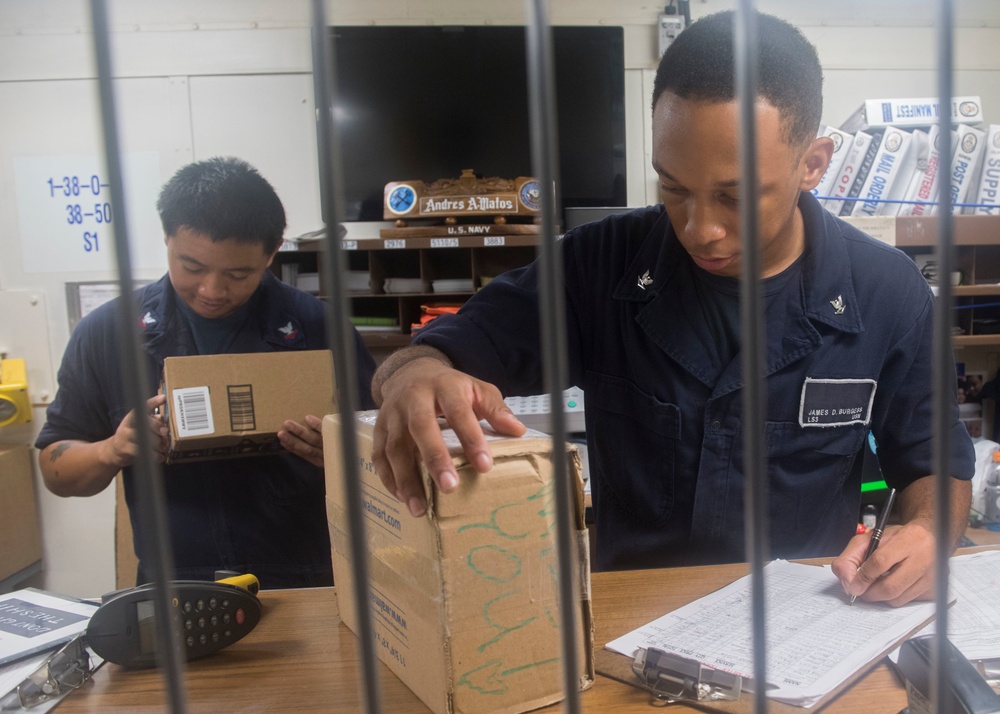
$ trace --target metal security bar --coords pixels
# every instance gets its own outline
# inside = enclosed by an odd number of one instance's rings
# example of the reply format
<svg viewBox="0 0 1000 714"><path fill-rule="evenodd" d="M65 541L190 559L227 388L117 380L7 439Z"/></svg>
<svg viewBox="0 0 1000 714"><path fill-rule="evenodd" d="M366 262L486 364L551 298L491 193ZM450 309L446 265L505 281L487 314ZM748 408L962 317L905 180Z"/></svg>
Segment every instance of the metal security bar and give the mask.
<svg viewBox="0 0 1000 714"><path fill-rule="evenodd" d="M318 114L318 147L326 231L325 250L321 258L321 274L326 285L332 286L331 299L327 301L327 331L333 349L339 412L345 416L340 423L342 469L346 504L356 503L358 508L345 508L353 572L354 601L360 604L371 602L367 547L364 522L355 423L351 417L358 409L356 360L344 280L346 265L338 234L341 212L342 165L339 138L333 119L335 96L335 70L323 0L311 0L313 77L316 110ZM362 605L356 609L362 668L362 699L367 713L381 711L374 634L370 609Z"/></svg>
<svg viewBox="0 0 1000 714"><path fill-rule="evenodd" d="M557 140L555 125L554 76L547 0L527 0L526 46L529 89L532 162L541 187L542 231L539 253L541 335L545 383L551 406L552 463L556 502L556 529L564 702L564 711L575 713L580 710L577 658L577 635L576 550L573 546L573 530L571 486L568 476L566 446L566 422L561 391L568 382L566 347L565 308L561 254L557 240L555 214L555 188L558 183Z"/></svg>
<svg viewBox="0 0 1000 714"><path fill-rule="evenodd" d="M91 0L90 4L106 160L110 190L116 212L113 230L118 274L122 298L119 302L119 338L125 346L122 375L126 393L137 420L147 415L145 390L149 383L144 352L136 326L138 318L137 307L130 298L136 288L132 279L127 215L123 184L109 34L105 0ZM172 584L173 560L169 537L162 469L157 461L149 429L136 429L139 452L135 467L141 521L150 529L151 538L145 541L148 551L137 555L152 563L155 581L154 614L171 613L174 596ZM180 632L173 627L173 617L156 616L155 623L159 664L165 673L171 711L181 714L186 711L183 683L184 661Z"/></svg>
<svg viewBox="0 0 1000 714"><path fill-rule="evenodd" d="M734 19L734 53L736 60L736 92L740 121L743 131L739 147L740 189L740 223L742 254L740 294L741 355L743 376L742 407L744 418L743 440L745 496L744 511L745 542L751 570L751 603L755 682L766 682L765 581L763 571L767 561L769 516L767 505L767 474L764 449L764 430L767 394L764 375L766 347L761 282L761 265L758 241L759 230L756 101L758 90L758 41L754 0L740 0ZM754 711L767 711L766 687L757 685L754 689Z"/></svg>
<svg viewBox="0 0 1000 714"><path fill-rule="evenodd" d="M949 373L953 347L950 328L953 293L950 280L939 280L937 299L934 304L934 347L932 359L935 433L933 461L935 470L935 589L936 617L934 646L932 652L933 671L931 681L931 699L937 712L946 712L949 675L949 664L947 656L948 592L949 560L952 545L950 530L951 511L950 470L951 436L948 420L950 400L954 399L954 372ZM939 0L938 45L939 143L940 157L950 157L952 144L951 109L953 90L953 13L952 0ZM951 275L953 259L952 171L941 171L939 175L940 223L935 255L942 276Z"/></svg>

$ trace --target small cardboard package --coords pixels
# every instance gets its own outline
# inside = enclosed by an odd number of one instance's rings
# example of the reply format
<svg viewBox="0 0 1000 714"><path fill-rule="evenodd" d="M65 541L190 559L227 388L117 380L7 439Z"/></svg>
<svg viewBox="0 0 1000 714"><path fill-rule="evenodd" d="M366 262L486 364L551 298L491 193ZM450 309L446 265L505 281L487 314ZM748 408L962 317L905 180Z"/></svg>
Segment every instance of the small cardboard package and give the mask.
<svg viewBox="0 0 1000 714"><path fill-rule="evenodd" d="M28 445L18 445L10 447L0 447L0 526L0 581L40 561L42 557L42 543L30 453Z"/></svg>
<svg viewBox="0 0 1000 714"><path fill-rule="evenodd" d="M335 411L335 390L331 352L327 349L278 352L171 357L165 358L161 389L167 396L166 411L170 443L166 463L172 463L272 453L282 450L277 434L285 420L291 419L303 424L306 414L321 416Z"/></svg>
<svg viewBox="0 0 1000 714"><path fill-rule="evenodd" d="M363 510L368 548L372 619L376 649L381 660L436 714L516 714L562 700L562 668L551 438L533 430L521 438L501 437L486 429L495 464L488 474L477 474L465 458L453 430L442 430L459 474L460 486L454 493L440 494L424 470L423 475L429 506L426 516L415 518L382 486L370 458L376 411L356 414ZM357 633L357 604L353 598L354 576L349 551L340 443L340 415L328 415L323 421L327 503L334 573L341 619ZM580 579L578 681L582 690L593 684L594 672L588 553L579 455L570 445L570 473L573 479Z"/></svg>

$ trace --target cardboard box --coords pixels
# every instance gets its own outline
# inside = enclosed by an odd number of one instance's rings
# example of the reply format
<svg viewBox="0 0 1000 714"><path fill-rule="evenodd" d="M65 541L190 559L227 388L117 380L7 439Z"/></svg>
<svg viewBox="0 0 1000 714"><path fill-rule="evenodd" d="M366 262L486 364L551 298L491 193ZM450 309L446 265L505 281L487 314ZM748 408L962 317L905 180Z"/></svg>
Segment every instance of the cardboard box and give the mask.
<svg viewBox="0 0 1000 714"><path fill-rule="evenodd" d="M0 581L42 560L42 543L30 452L27 444L10 447L0 447Z"/></svg>
<svg viewBox="0 0 1000 714"><path fill-rule="evenodd" d="M550 437L534 431L519 439L488 435L495 465L488 474L477 474L469 465L452 430L443 430L461 481L455 493L439 494L424 470L429 506L427 515L415 519L382 485L370 460L375 411L356 414L361 481L371 584L370 609L378 657L436 714L512 714L542 707L563 699L559 602ZM354 574L350 563L340 445L340 415L329 415L323 420L327 505L331 536L333 567L341 619L357 633L357 605L353 596ZM570 445L581 575L579 681L582 690L593 684L594 673L588 551L579 456Z"/></svg>
<svg viewBox="0 0 1000 714"><path fill-rule="evenodd" d="M306 414L325 415L336 410L332 355L329 350L258 353L171 357L165 358L161 387L167 398L167 416L170 443L167 462L172 463L273 453L283 450L276 436L285 420L291 419L303 423Z"/></svg>

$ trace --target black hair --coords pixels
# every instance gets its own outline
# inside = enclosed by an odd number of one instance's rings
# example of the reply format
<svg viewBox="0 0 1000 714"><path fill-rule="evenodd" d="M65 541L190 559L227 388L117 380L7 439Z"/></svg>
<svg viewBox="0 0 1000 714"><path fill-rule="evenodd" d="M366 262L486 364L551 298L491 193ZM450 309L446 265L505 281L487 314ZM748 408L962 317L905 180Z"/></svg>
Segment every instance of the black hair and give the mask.
<svg viewBox="0 0 1000 714"><path fill-rule="evenodd" d="M270 183L253 167L243 160L232 157L216 157L184 166L165 184L160 193L157 206L165 234L172 237L181 226L206 235L216 242L231 239L244 244L260 243L267 254L271 254L280 246L286 225L286 218L282 203Z"/></svg>
<svg viewBox="0 0 1000 714"><path fill-rule="evenodd" d="M796 28L783 20L767 14L757 13L758 41L758 96L766 100L781 112L785 142L792 146L810 141L816 136L822 112L822 71L815 48ZM668 91L681 98L712 102L728 102L735 99L734 12L728 11L706 16L698 20L677 36L665 52L659 64L653 87L653 108L663 92Z"/></svg>

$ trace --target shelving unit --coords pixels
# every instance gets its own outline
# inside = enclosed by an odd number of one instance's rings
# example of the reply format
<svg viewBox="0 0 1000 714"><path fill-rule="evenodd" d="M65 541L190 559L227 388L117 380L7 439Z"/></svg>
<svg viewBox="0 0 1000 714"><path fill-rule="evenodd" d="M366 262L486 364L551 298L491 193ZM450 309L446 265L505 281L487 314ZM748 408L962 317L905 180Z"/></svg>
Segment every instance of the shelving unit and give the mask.
<svg viewBox="0 0 1000 714"><path fill-rule="evenodd" d="M393 321L394 326L361 326L363 338L373 352L386 353L409 344L412 324L420 319L421 305L436 303L461 304L482 286L484 280L534 260L537 235L479 236L457 235L446 237L343 240L349 270L368 274L368 289L350 292L351 315L376 321ZM955 269L962 271L963 283L953 288L956 304L956 323L964 332L954 337L954 346L1000 346L1000 216L958 215L954 219ZM916 257L933 254L941 220L937 217L908 217L853 220L860 227ZM272 268L280 277L283 264L296 263L300 273L318 273L320 240L300 244L296 250L279 251ZM471 280L471 290L456 292L434 292L433 285L436 280ZM404 292L386 291L386 280L395 278L419 280L419 290ZM318 293L321 297L329 293L321 283Z"/></svg>
<svg viewBox="0 0 1000 714"><path fill-rule="evenodd" d="M955 347L1000 346L1000 216L957 215L953 223L955 252L953 268L961 273L961 284L952 287L955 303L955 325L963 331L952 338ZM940 228L940 218L907 216L891 219L892 242L917 260L922 256L933 256ZM865 228L863 222L858 222L859 227Z"/></svg>
<svg viewBox="0 0 1000 714"><path fill-rule="evenodd" d="M528 264L535 259L536 234L502 236L460 235L444 237L413 237L409 238L344 240L342 244L346 252L348 271L368 273L368 290L350 291L351 315L361 320L368 319L374 323L391 321L394 326L360 325L359 329L366 344L373 353L391 351L410 344L411 324L419 322L422 305L435 304L461 305L489 279L505 271ZM321 240L300 244L297 250L281 250L271 268L280 278L283 264L296 263L300 274L318 272ZM468 283L469 290L440 292L434 291L434 282L443 280L462 280ZM419 290L400 292L392 287L391 279L415 280L419 283ZM322 298L330 293L320 282L318 294Z"/></svg>
<svg viewBox="0 0 1000 714"><path fill-rule="evenodd" d="M953 230L954 253L953 268L961 273L961 283L952 287L954 300L953 323L961 332L952 336L960 393L965 389L964 380L971 375L979 375L985 383L997 375L1000 364L1000 216L954 215ZM895 245L914 258L918 265L934 256L940 229L940 217L906 217L893 218L851 219L852 223L876 237ZM994 438L992 401L973 398L959 405L961 416L972 435Z"/></svg>

